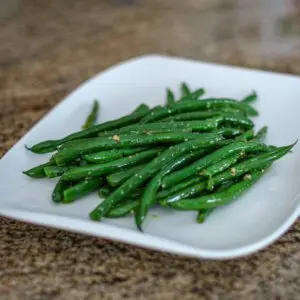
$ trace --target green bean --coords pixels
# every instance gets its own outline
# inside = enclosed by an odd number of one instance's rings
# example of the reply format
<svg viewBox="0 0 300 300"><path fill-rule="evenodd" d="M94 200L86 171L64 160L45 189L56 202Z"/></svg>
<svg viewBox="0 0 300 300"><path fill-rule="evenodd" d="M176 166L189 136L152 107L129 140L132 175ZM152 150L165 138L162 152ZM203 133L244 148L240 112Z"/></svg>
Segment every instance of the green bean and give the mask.
<svg viewBox="0 0 300 300"><path fill-rule="evenodd" d="M225 205L235 200L245 192L251 187L260 179L264 172L261 170L255 170L250 173L249 176L245 176L243 180L233 185L227 189L221 192L211 194L202 196L198 198L180 200L169 204L171 207L180 210L192 210L209 209L214 208Z"/></svg>
<svg viewBox="0 0 300 300"><path fill-rule="evenodd" d="M118 218L127 216L129 214L136 209L139 203L139 200L135 199L129 199L124 202L117 205L110 210L107 215L108 218Z"/></svg>
<svg viewBox="0 0 300 300"><path fill-rule="evenodd" d="M53 178L58 177L64 174L64 173L72 168L76 167L74 165L72 166L48 166L44 167L44 171L47 177L49 178Z"/></svg>
<svg viewBox="0 0 300 300"><path fill-rule="evenodd" d="M159 192L157 198L160 199L167 198L167 197L176 193L184 189L199 183L199 182L203 181L203 177L199 177L192 177L182 182L175 185L168 189L165 189Z"/></svg>
<svg viewBox="0 0 300 300"><path fill-rule="evenodd" d="M161 171L157 173L155 177L148 183L146 187L139 205L135 215L135 219L137 227L141 232L142 230L141 226L147 214L150 207L151 206L156 203L156 195L162 181L162 178L174 170L179 168L191 161L195 159L203 156L208 151L205 149L202 149L186 154L172 160L167 164L163 167Z"/></svg>
<svg viewBox="0 0 300 300"><path fill-rule="evenodd" d="M115 120L110 121L90 127L90 128L71 134L61 139L55 140L50 140L39 143L35 145L30 148L26 148L33 152L41 154L55 151L61 145L69 141L74 140L96 136L99 132L104 131L120 128L124 126L139 122L144 116L148 114L148 111L142 111L142 112L130 114Z"/></svg>
<svg viewBox="0 0 300 300"><path fill-rule="evenodd" d="M189 96L191 95L191 93L190 89L186 83L184 82L182 82L181 85L181 93L182 97Z"/></svg>
<svg viewBox="0 0 300 300"><path fill-rule="evenodd" d="M98 101L95 100L93 104L92 110L88 116L83 126L82 125L82 129L85 129L89 128L94 125L97 119L99 109L99 105Z"/></svg>
<svg viewBox="0 0 300 300"><path fill-rule="evenodd" d="M48 162L43 164L42 164L28 170L24 171L23 170L23 175L24 174L30 177L35 178L42 178L46 177L46 175L44 169L44 168L48 166L52 166L55 164L51 161Z"/></svg>
<svg viewBox="0 0 300 300"><path fill-rule="evenodd" d="M248 130L239 136L237 136L235 140L238 141L247 141L251 140L254 136L254 131L255 130L251 129L249 130Z"/></svg>
<svg viewBox="0 0 300 300"><path fill-rule="evenodd" d="M261 169L265 167L274 161L279 159L288 153L292 148L294 144L270 150L265 153L256 156L247 160L241 162L235 165L230 169L218 174L212 178L212 181L215 186L233 179L238 178L244 174L250 171L257 169ZM164 206L169 203L177 201L185 198L194 196L205 190L207 186L207 181L203 180L193 185L191 185L179 191L160 200L160 203Z"/></svg>
<svg viewBox="0 0 300 300"><path fill-rule="evenodd" d="M161 122L161 123L139 124L137 124L126 126L120 129L110 131L102 132L98 135L101 137L104 137L122 134L148 134L164 132L174 132L172 131L181 132L191 132L192 130L191 126L187 122L183 122L169 123Z"/></svg>
<svg viewBox="0 0 300 300"><path fill-rule="evenodd" d="M178 145L172 146L166 150L161 154L146 165L146 167L137 172L134 176L131 177L126 181L111 194L110 197L105 200L96 207L90 214L90 219L100 221L104 217L105 217L109 210L114 206L139 187L143 184L150 178L160 171L162 167L162 164L166 164L173 159L191 151L197 151L195 150L206 148L218 143L223 140L223 136L212 134L203 134L197 139L193 140L182 143Z"/></svg>
<svg viewBox="0 0 300 300"><path fill-rule="evenodd" d="M196 100L197 100L202 96L205 94L205 90L204 88L200 88L198 89L193 92L192 93L193 98Z"/></svg>
<svg viewBox="0 0 300 300"><path fill-rule="evenodd" d="M248 104L256 101L257 99L257 94L254 90L250 95L247 96L240 102Z"/></svg>
<svg viewBox="0 0 300 300"><path fill-rule="evenodd" d="M242 155L246 152L250 152L267 151L269 146L256 142L239 142L239 141L230 144L222 148L217 150L211 154L197 161L189 166L184 168L169 175L164 178L162 186L164 188L168 188L176 184L181 181L190 177L198 173L205 168L235 153L241 153Z"/></svg>
<svg viewBox="0 0 300 300"><path fill-rule="evenodd" d="M222 98L210 98L208 99L204 99L200 101L189 100L176 102L175 104L169 107L157 107L141 120L141 123L151 123L158 120L165 118L172 115L188 112L208 109L223 108L232 108L237 109L249 115L254 116L258 115L257 111L249 105L240 102L232 99Z"/></svg>
<svg viewBox="0 0 300 300"><path fill-rule="evenodd" d="M165 122L174 121L172 122L185 121L204 120L210 118L223 115L224 114L230 114L219 110L206 110L204 111L197 111L184 113L176 115L174 115L161 119L160 122Z"/></svg>
<svg viewBox="0 0 300 300"><path fill-rule="evenodd" d="M148 161L152 159L159 154L160 151L162 151L162 148L157 148L155 149L147 150L133 155L128 157L122 158L109 162L95 165L91 165L80 167L73 168L65 172L62 176L62 180L71 181L81 179L87 177L94 177L110 173L125 167L131 166L143 162Z"/></svg>
<svg viewBox="0 0 300 300"><path fill-rule="evenodd" d="M214 210L214 208L211 208L207 209L202 209L198 211L197 218L196 217L197 222L201 224L205 222L205 221L208 217Z"/></svg>
<svg viewBox="0 0 300 300"><path fill-rule="evenodd" d="M254 140L260 141L264 140L264 139L266 136L268 131L268 127L266 126L265 126L261 128L254 137Z"/></svg>
<svg viewBox="0 0 300 300"><path fill-rule="evenodd" d="M202 209L198 211L197 220L197 222L201 224L205 222L206 220L212 213L215 209L216 208L210 208L208 209ZM224 183L217 189L216 193L217 192L219 192L223 191L228 188L236 182L234 181L228 181Z"/></svg>
<svg viewBox="0 0 300 300"><path fill-rule="evenodd" d="M98 193L99 197L105 199L112 193L112 189L109 186L105 185L106 186L102 186L99 190Z"/></svg>
<svg viewBox="0 0 300 300"><path fill-rule="evenodd" d="M52 198L53 202L54 202L58 203L63 202L63 197L64 190L66 190L70 185L70 183L60 180L59 180L56 185L52 193Z"/></svg>
<svg viewBox="0 0 300 300"><path fill-rule="evenodd" d="M173 92L168 87L167 90L167 106L173 105L175 102L175 97Z"/></svg>
<svg viewBox="0 0 300 300"><path fill-rule="evenodd" d="M99 191L98 194L100 198L106 199L110 196L113 191L113 189L107 186L103 186ZM138 189L136 190L130 194L130 198L133 199L139 199L141 197L142 193L142 189Z"/></svg>
<svg viewBox="0 0 300 300"><path fill-rule="evenodd" d="M97 164L111 161L124 157L126 157L133 154L144 151L147 148L131 148L125 149L127 148L123 149L113 149L85 155L84 154L83 159L89 162L93 163L97 163Z"/></svg>
<svg viewBox="0 0 300 300"><path fill-rule="evenodd" d="M98 189L103 183L103 179L101 178L87 178L73 186L68 188L63 192L64 196L63 201L64 203L68 203L73 202L78 199Z"/></svg>
<svg viewBox="0 0 300 300"><path fill-rule="evenodd" d="M123 170L107 175L106 178L107 181L110 186L114 187L118 186L128 179L130 177L133 175L142 168L145 167L145 164L140 164L138 165L123 169Z"/></svg>
<svg viewBox="0 0 300 300"><path fill-rule="evenodd" d="M205 176L209 177L208 184L208 190L212 190L213 189L213 185L211 182L212 177L215 175L224 171L236 163L241 159L244 155L240 153L233 153L232 155L210 166L204 170L200 173L201 176Z"/></svg>
<svg viewBox="0 0 300 300"><path fill-rule="evenodd" d="M147 105L143 103L139 105L132 113L132 114L139 113L145 113L149 112L150 109L149 109L148 105Z"/></svg>
<svg viewBox="0 0 300 300"><path fill-rule="evenodd" d="M63 165L83 155L103 150L122 148L136 147L157 144L171 144L178 143L182 142L186 140L191 140L199 137L199 133L181 133L172 132L170 133L161 133L153 135L125 135L117 136L106 138L95 138L87 142L83 142L73 146L70 150L70 148L63 149L54 155L54 158L58 166L59 165Z"/></svg>

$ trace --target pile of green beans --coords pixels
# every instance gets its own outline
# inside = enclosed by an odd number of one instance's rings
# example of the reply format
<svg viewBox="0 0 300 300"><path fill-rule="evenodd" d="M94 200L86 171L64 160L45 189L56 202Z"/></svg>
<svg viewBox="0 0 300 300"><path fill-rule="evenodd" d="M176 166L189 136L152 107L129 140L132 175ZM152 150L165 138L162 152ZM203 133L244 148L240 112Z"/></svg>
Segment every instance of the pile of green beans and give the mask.
<svg viewBox="0 0 300 300"><path fill-rule="evenodd" d="M91 111L83 125L82 130L56 140L48 140L26 148L30 151L40 154L54 152L50 160L23 173L32 178L58 178L52 194L53 202L60 204L73 202L93 192L97 191L100 198L105 199L90 212L90 218L96 222L106 218L119 218L133 214L138 229L142 231L142 226L151 208L155 205L177 210L196 211L195 220L199 223L205 222L214 210L235 200L254 185L274 162L289 153L296 143L284 147L264 144L268 129L266 125L255 133L254 124L250 117L258 115L253 105L257 99L257 93L253 92L240 100L228 98L203 98L205 92L204 88L192 89L185 83L181 83L180 94L178 99L170 88L166 88L166 100L165 105L150 108L145 104L139 105L133 112L118 119L95 125L100 107L98 101L94 102Z"/></svg>

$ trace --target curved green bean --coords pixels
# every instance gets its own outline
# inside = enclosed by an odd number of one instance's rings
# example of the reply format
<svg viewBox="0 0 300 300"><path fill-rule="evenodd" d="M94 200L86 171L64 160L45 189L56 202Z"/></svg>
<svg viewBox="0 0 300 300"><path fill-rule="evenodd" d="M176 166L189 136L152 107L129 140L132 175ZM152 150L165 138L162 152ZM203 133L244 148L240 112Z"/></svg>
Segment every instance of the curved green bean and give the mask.
<svg viewBox="0 0 300 300"><path fill-rule="evenodd" d="M50 166L54 166L55 164L51 161L48 162L43 164L42 164L28 170L24 171L23 170L23 175L24 174L30 177L35 178L42 178L46 177L46 175L44 169L46 167Z"/></svg>
<svg viewBox="0 0 300 300"><path fill-rule="evenodd" d="M139 204L139 200L135 199L129 199L125 201L124 202L117 205L110 210L109 211L106 217L111 218L117 218L124 217L131 213L132 212L137 208Z"/></svg>
<svg viewBox="0 0 300 300"><path fill-rule="evenodd" d="M247 96L240 102L244 103L249 104L256 101L257 99L257 94L254 90L250 95Z"/></svg>
<svg viewBox="0 0 300 300"><path fill-rule="evenodd" d="M241 181L233 185L227 189L221 192L211 194L202 196L198 198L194 198L190 199L189 198L170 203L169 204L172 208L180 210L191 210L210 209L225 205L235 200L245 192L257 182L261 177L265 173L261 170L251 171L251 173Z"/></svg>
<svg viewBox="0 0 300 300"><path fill-rule="evenodd" d="M104 131L120 128L124 126L139 122L144 116L148 114L148 111L142 111L138 113L133 113L115 120L110 121L100 124L91 127L78 132L73 133L61 139L55 140L48 140L37 144L31 147L32 148L27 147L27 149L35 153L41 154L55 151L61 145L69 141L74 140L92 137L96 136L99 132Z"/></svg>
<svg viewBox="0 0 300 300"><path fill-rule="evenodd" d="M242 142L238 141L230 144L219 149L203 158L184 168L171 174L164 178L162 185L163 189L171 187L179 182L192 176L211 165L217 162L226 158L227 157L236 153L242 153L240 154L251 152L266 151L269 149L266 145L256 142Z"/></svg>
<svg viewBox="0 0 300 300"><path fill-rule="evenodd" d="M141 120L141 123L151 123L158 120L165 118L172 115L188 112L200 110L220 108L232 108L237 109L243 112L248 115L254 116L258 115L257 111L253 108L247 104L231 99L225 98L211 98L207 99L204 99L200 101L189 100L185 101L180 101L169 107L157 107Z"/></svg>
<svg viewBox="0 0 300 300"><path fill-rule="evenodd" d="M200 136L198 133L181 133L172 132L170 133L161 133L153 135L126 135L116 136L104 138L94 138L86 142L84 141L79 143L71 148L67 148L59 151L54 155L55 162L59 165L63 165L85 154L89 154L95 152L103 150L122 148L136 147L145 146L153 144L166 144L179 143L188 140L194 139Z"/></svg>
<svg viewBox="0 0 300 300"><path fill-rule="evenodd" d="M109 210L127 196L133 191L144 183L150 178L160 171L163 165L166 164L173 159L191 151L194 151L199 149L206 148L218 143L223 140L223 136L212 134L203 134L197 139L193 140L182 143L178 145L172 146L166 150L161 154L146 165L146 167L137 172L134 176L131 177L126 181L111 194L110 197L105 200L94 209L90 214L90 219L100 221L104 217L105 217Z"/></svg>

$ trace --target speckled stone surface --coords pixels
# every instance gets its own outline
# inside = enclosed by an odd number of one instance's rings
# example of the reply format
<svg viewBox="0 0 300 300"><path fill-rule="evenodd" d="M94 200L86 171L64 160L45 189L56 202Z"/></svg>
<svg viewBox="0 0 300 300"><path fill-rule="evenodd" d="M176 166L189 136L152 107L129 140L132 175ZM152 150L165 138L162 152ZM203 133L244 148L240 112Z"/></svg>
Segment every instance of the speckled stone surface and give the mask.
<svg viewBox="0 0 300 300"><path fill-rule="evenodd" d="M299 40L297 18L293 17L294 10L290 8L292 16L278 16L272 13L270 1L180 0L165 1L155 0L103 0L27 1L23 0L17 9L11 11L7 17L0 19L0 157L45 114L80 83L109 66L126 59L148 53L161 53L230 64L300 74ZM265 250L246 258L223 262L192 259L146 250L123 244L22 223L0 217L0 299L102 299L262 299L299 299L300 289L300 221L277 242ZM284 18L289 25L284 34L278 34L278 18ZM261 22L264 16L268 11L267 23Z"/></svg>

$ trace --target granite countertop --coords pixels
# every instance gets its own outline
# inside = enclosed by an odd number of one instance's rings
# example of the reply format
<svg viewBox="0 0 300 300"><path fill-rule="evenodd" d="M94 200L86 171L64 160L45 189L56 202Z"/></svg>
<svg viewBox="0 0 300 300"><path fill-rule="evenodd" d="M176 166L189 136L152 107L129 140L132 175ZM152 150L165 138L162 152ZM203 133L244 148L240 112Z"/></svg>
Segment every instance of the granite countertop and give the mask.
<svg viewBox="0 0 300 300"><path fill-rule="evenodd" d="M126 59L148 53L160 53L236 65L300 74L299 37L299 21L297 7L292 7L292 1L262 0L239 1L211 0L174 0L170 1L150 0L107 0L39 1L22 0L10 2L9 13L0 13L0 157L12 146L46 113L80 83L109 66ZM300 287L300 224L299 220L280 240L263 251L245 258L223 262L192 259L161 253L123 244L23 223L0 217L0 299L102 299L299 299Z"/></svg>

